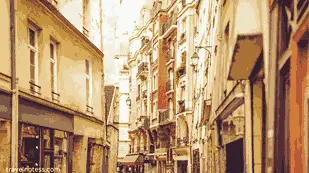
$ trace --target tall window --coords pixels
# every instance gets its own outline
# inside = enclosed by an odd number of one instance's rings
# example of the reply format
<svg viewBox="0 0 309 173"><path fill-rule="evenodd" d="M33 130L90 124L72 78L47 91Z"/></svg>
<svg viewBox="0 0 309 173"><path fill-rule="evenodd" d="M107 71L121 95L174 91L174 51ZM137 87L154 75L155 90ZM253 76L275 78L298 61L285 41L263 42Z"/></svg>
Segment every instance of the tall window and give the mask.
<svg viewBox="0 0 309 173"><path fill-rule="evenodd" d="M89 61L87 60L85 61L86 71L86 93L87 105L90 106L92 105L91 98L92 100L92 78L91 65Z"/></svg>
<svg viewBox="0 0 309 173"><path fill-rule="evenodd" d="M156 91L157 89L157 75L154 75L153 78L153 91Z"/></svg>
<svg viewBox="0 0 309 173"><path fill-rule="evenodd" d="M38 53L37 49L38 45L37 41L38 36L38 32L35 28L30 26L28 29L28 38L29 36L28 42L29 40L28 44L30 59L30 81L35 84L39 83L38 82L38 76L37 59Z"/></svg>
<svg viewBox="0 0 309 173"><path fill-rule="evenodd" d="M56 55L57 46L55 42L51 41L50 44L50 67L51 83L51 91L57 93L57 62L56 64L57 60L57 53Z"/></svg>

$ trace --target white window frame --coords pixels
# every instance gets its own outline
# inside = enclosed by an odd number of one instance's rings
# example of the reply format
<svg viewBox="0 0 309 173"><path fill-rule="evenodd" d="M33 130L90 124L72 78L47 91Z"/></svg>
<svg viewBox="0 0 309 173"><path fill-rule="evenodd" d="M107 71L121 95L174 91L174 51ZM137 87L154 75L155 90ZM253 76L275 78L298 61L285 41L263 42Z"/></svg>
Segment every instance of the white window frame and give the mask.
<svg viewBox="0 0 309 173"><path fill-rule="evenodd" d="M58 84L57 82L58 78L57 73L58 68L57 63L57 44L56 42L51 40L50 43L51 46L52 44L54 48L53 52L54 50L53 54L54 58L50 57L50 65L52 62L54 66L53 73L54 71L53 77L54 77L53 81L54 79L54 84L51 89L53 93L54 92L57 93L58 91L58 86L57 88ZM51 73L50 75L52 75Z"/></svg>
<svg viewBox="0 0 309 173"><path fill-rule="evenodd" d="M27 31L28 33L28 46L29 52L28 50L29 55L30 65L31 67L30 52L31 51L33 51L35 53L34 62L34 69L35 67L34 76L34 81L32 81L31 76L30 74L30 81L34 82L34 84L38 85L38 55L38 29L35 27L31 25L28 25ZM29 30L35 31L34 32L34 45L33 47L30 43L30 34ZM35 89L37 89L36 87Z"/></svg>
<svg viewBox="0 0 309 173"><path fill-rule="evenodd" d="M92 64L90 60L86 59L85 62L85 76L87 80L88 78L89 82L89 87L88 85L89 90L88 93L89 91L89 96L87 99L87 89L86 92L86 102L87 106L92 106ZM88 62L89 72L89 76L86 71L87 70L86 67L86 60ZM87 87L87 81L86 83L86 89Z"/></svg>

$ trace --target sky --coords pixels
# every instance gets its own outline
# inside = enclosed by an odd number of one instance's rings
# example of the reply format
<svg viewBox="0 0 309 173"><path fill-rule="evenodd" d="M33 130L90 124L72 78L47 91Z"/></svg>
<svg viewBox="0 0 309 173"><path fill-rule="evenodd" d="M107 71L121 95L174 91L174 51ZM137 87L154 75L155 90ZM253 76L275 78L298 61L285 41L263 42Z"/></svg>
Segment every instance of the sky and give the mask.
<svg viewBox="0 0 309 173"><path fill-rule="evenodd" d="M103 44L104 62L105 85L111 85L115 83L118 77L116 74L114 60L114 55L119 54L119 43L123 40L129 37L133 31L135 27L134 21L139 21L140 15L140 11L142 7L148 0L122 0L122 5L119 4L120 0L103 0L103 38L104 46Z"/></svg>

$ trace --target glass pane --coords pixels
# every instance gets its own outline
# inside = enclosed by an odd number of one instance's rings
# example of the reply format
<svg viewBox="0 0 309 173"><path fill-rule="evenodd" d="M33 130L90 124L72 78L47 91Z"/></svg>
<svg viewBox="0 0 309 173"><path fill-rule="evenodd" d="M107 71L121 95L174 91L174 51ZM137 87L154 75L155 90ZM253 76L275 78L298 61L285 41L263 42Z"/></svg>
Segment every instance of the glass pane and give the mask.
<svg viewBox="0 0 309 173"><path fill-rule="evenodd" d="M86 96L87 102L90 96L90 90L89 92L90 86L90 82L88 78L86 78Z"/></svg>
<svg viewBox="0 0 309 173"><path fill-rule="evenodd" d="M52 44L50 44L50 58L53 59L54 59L54 45Z"/></svg>
<svg viewBox="0 0 309 173"><path fill-rule="evenodd" d="M50 131L52 130L48 129L44 129L43 132L44 146L44 148L46 148L50 149L51 147L51 132Z"/></svg>
<svg viewBox="0 0 309 173"><path fill-rule="evenodd" d="M66 132L61 131L57 130L55 130L55 136L54 134L55 139L54 144L54 167L56 168L60 168L62 173L66 173L67 168L67 150L68 152L67 137L66 139L67 135Z"/></svg>
<svg viewBox="0 0 309 173"><path fill-rule="evenodd" d="M35 79L35 67L31 65L30 66L30 78L33 82Z"/></svg>
<svg viewBox="0 0 309 173"><path fill-rule="evenodd" d="M21 163L23 167L38 167L39 165L39 159L40 151L39 144L40 146L39 132L39 128L34 126L24 125L23 124L22 133L22 144Z"/></svg>
<svg viewBox="0 0 309 173"><path fill-rule="evenodd" d="M35 46L35 31L29 28L29 42L31 46Z"/></svg>
<svg viewBox="0 0 309 173"><path fill-rule="evenodd" d="M52 62L51 61L50 66L51 80L51 87L53 91L54 87L54 81L55 83L54 79L55 81L54 76L55 78L54 73L54 63Z"/></svg>
<svg viewBox="0 0 309 173"><path fill-rule="evenodd" d="M51 163L50 165L51 162L50 157L51 159L50 155L44 155L44 168L51 168Z"/></svg>
<svg viewBox="0 0 309 173"><path fill-rule="evenodd" d="M31 65L35 65L35 52L31 50L30 51L30 63Z"/></svg>

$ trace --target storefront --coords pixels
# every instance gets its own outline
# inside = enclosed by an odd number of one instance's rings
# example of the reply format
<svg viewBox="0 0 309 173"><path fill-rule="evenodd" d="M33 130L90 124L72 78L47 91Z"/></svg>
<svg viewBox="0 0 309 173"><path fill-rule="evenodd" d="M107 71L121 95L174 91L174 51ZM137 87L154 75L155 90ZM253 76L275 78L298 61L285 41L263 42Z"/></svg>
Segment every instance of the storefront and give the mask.
<svg viewBox="0 0 309 173"><path fill-rule="evenodd" d="M1 165L0 168L0 172L6 172L6 168L10 167L11 147L11 114L12 110L11 103L12 96L8 93L0 91L0 157L1 155L0 160Z"/></svg>
<svg viewBox="0 0 309 173"><path fill-rule="evenodd" d="M20 167L28 168L53 168L57 171L61 171L63 173L72 172L72 161L73 139L73 115L64 112L26 99L20 98L19 101L20 132L19 139L19 163Z"/></svg>
<svg viewBox="0 0 309 173"><path fill-rule="evenodd" d="M120 163L122 166L122 172L139 173L144 173L144 155L142 154L127 154L120 162Z"/></svg>

